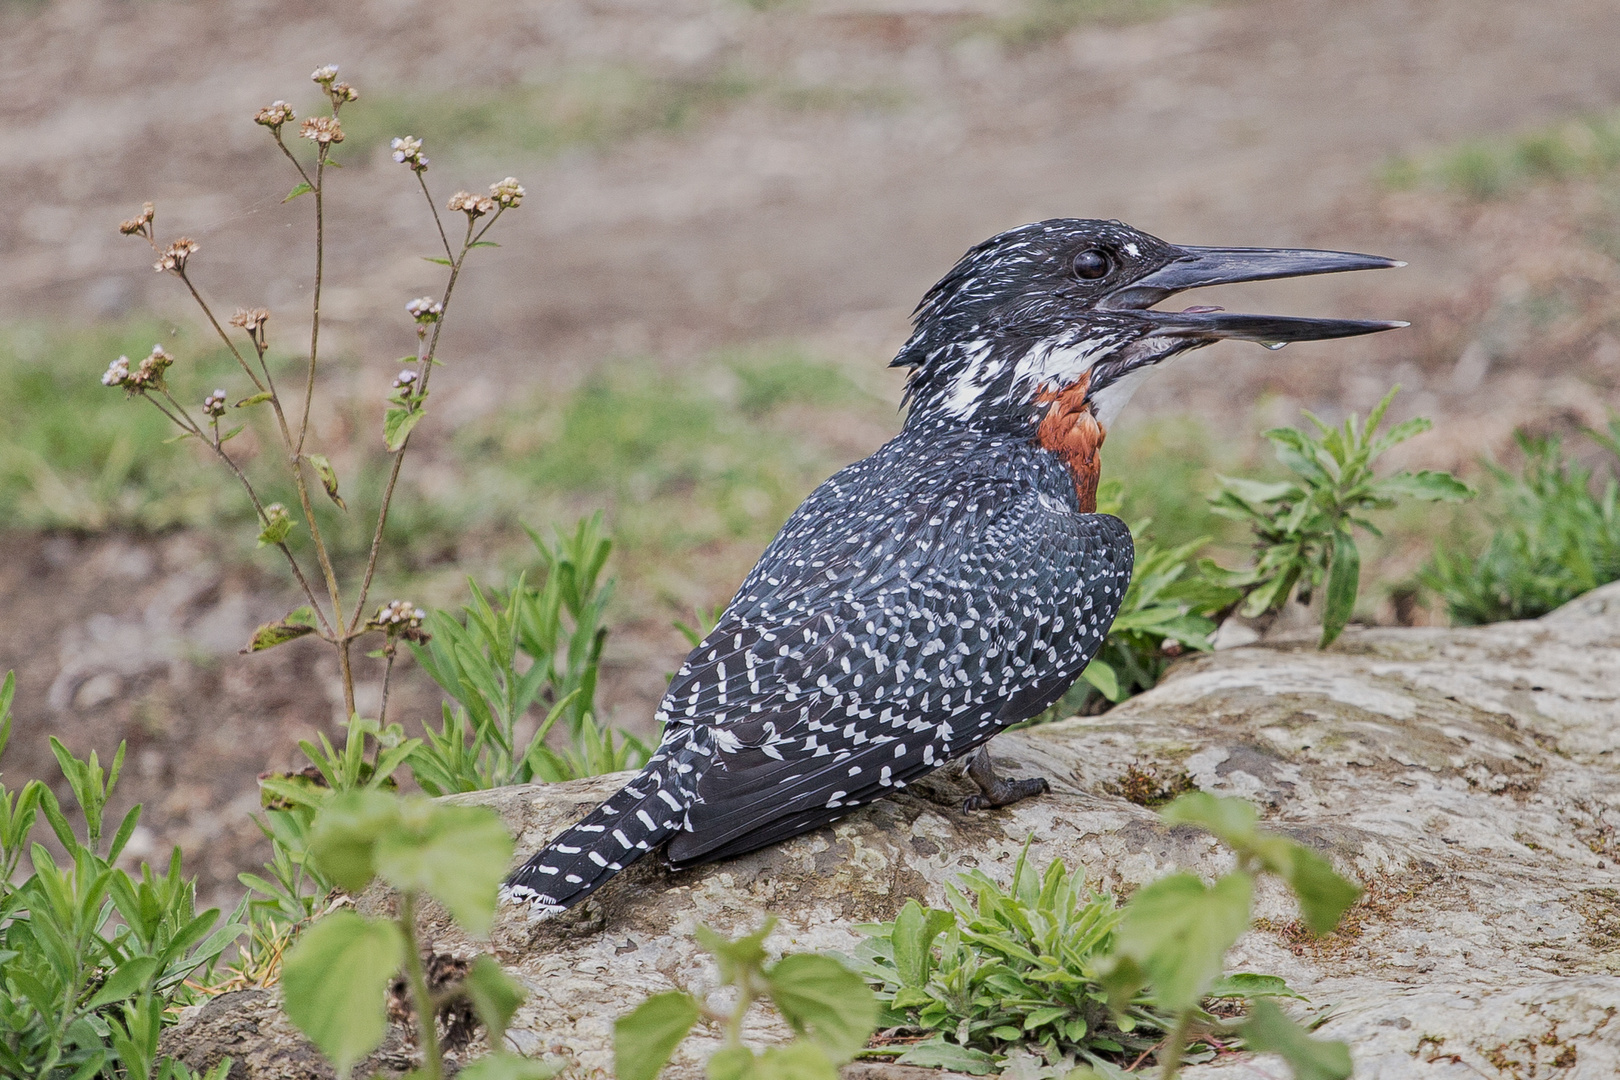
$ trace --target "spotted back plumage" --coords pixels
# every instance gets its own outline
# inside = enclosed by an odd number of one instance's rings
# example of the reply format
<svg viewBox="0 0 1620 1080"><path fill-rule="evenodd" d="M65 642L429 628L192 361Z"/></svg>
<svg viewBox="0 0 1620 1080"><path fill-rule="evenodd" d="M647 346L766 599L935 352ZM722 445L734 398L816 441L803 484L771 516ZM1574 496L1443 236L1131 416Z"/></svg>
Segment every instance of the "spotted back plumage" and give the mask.
<svg viewBox="0 0 1620 1080"><path fill-rule="evenodd" d="M875 454L826 480L792 515L709 634L679 669L657 714L665 726L663 741L641 776L511 876L507 895L548 909L577 902L633 859L666 840L669 863L681 867L741 853L830 822L975 748L1007 726L1028 719L1059 698L1101 646L1129 580L1133 555L1129 532L1118 518L1079 512L1073 480L1059 461L1027 438L944 422L910 426Z"/></svg>

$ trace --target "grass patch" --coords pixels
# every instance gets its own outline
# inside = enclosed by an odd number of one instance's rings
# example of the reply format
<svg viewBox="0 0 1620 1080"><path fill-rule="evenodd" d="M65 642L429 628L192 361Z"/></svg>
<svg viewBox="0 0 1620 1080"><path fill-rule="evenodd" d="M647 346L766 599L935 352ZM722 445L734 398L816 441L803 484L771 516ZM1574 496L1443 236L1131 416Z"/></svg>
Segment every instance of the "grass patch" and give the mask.
<svg viewBox="0 0 1620 1080"><path fill-rule="evenodd" d="M529 545L520 525L562 525L597 509L606 509L627 607L658 597L683 616L733 585L793 508L829 473L872 450L900 421L891 404L868 393L838 367L784 346L723 353L675 376L639 360L611 364L568 395L535 392L450 433L430 415L420 430L422 459L408 464L390 514L381 572L384 589L450 570L459 591L462 570L515 558ZM191 441L169 442L174 430L154 409L98 382L114 355L144 356L157 339L179 359L170 374L176 397L190 407L215 386L241 389L233 363L193 336L145 321L105 330L83 331L27 326L0 330L0 518L11 528L97 532L197 527L237 536L248 559L256 532L246 500L217 463ZM355 567L365 558L389 461L380 437L382 402L350 399L316 428L316 449L332 458L348 512L316 498L317 519L339 566ZM290 481L255 449L273 445L265 414L230 446L268 502L280 501L301 518ZM309 537L301 522L291 541L301 551Z"/></svg>
<svg viewBox="0 0 1620 1080"><path fill-rule="evenodd" d="M1555 125L1513 135L1476 139L1427 154L1398 158L1386 165L1382 179L1385 186L1397 190L1421 187L1440 187L1477 202L1501 197L1532 183L1601 175L1620 165L1620 110L1568 120Z"/></svg>
<svg viewBox="0 0 1620 1080"><path fill-rule="evenodd" d="M452 93L408 91L368 95L362 106L344 112L346 142L367 153L396 136L408 134L425 140L430 156L447 151L521 153L545 158L573 148L603 147L645 134L683 131L743 101L755 100L789 111L892 107L902 102L896 90L794 84L728 69L692 77L656 76L629 66L615 65L574 69L540 81L496 89L458 89Z"/></svg>

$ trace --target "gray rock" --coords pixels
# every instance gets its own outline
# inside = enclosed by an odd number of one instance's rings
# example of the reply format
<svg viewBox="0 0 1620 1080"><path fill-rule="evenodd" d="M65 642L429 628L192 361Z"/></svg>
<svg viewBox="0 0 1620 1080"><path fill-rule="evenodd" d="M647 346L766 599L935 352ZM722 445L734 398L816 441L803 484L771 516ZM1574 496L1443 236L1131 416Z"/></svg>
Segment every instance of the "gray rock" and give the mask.
<svg viewBox="0 0 1620 1080"><path fill-rule="evenodd" d="M1159 687L1097 718L1077 718L999 737L993 745L999 764L1014 774L1047 776L1053 793L1004 810L963 815L964 779L940 774L833 826L728 863L676 874L645 860L580 910L546 922L504 912L487 945L531 991L509 1036L524 1053L563 1052L585 1069L611 1070L611 1022L648 994L682 986L725 1007L713 970L689 934L698 921L728 932L752 929L768 911L781 919L774 950L853 949L857 923L890 918L908 896L938 904L954 876L973 867L1004 880L1027 837L1037 866L1060 857L1099 887L1126 891L1180 867L1211 876L1231 868L1231 856L1200 832L1165 828L1153 813L1113 793L1132 764L1256 802L1270 826L1318 848L1368 889L1337 934L1317 941L1302 932L1287 894L1268 884L1257 895L1259 926L1232 950L1232 968L1281 974L1332 1015L1319 1032L1351 1043L1359 1077L1612 1077L1620 1072L1620 756L1620 583L1594 592L1542 620L1468 629L1353 629L1325 653L1304 637L1195 657L1179 664ZM622 783L622 776L457 796L499 810L527 854ZM1283 1065L1233 1057L1188 1070L1189 1077L1285 1075ZM421 928L437 950L468 956L479 949L430 908ZM719 1042L714 1032L702 1032L684 1046L668 1076L688 1080ZM783 1025L761 1014L746 1033L757 1041L785 1038ZM387 910L389 898L379 890L361 898L362 909Z"/></svg>

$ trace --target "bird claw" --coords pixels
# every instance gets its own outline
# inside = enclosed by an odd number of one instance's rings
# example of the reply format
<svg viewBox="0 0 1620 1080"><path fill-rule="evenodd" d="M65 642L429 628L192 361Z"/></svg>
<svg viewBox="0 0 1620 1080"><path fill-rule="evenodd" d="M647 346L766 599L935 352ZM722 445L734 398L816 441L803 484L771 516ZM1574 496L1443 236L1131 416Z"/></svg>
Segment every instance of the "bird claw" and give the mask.
<svg viewBox="0 0 1620 1080"><path fill-rule="evenodd" d="M1050 792L1050 785L1043 776L1021 780L998 780L987 789L966 798L961 809L966 812L1003 807L1033 796Z"/></svg>

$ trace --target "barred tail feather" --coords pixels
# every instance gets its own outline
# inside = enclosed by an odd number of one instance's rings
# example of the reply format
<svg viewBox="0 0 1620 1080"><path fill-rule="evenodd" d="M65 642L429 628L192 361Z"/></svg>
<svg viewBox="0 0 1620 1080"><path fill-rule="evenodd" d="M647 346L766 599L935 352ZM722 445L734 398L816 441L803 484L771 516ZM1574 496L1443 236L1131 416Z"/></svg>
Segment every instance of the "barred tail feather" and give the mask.
<svg viewBox="0 0 1620 1080"><path fill-rule="evenodd" d="M502 902L525 904L541 915L555 914L574 906L610 880L614 875L653 849L684 826L685 809L673 784L667 783L668 762L659 755L644 771L579 822L563 832L509 876L499 892Z"/></svg>

